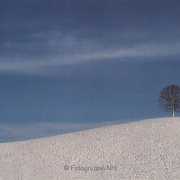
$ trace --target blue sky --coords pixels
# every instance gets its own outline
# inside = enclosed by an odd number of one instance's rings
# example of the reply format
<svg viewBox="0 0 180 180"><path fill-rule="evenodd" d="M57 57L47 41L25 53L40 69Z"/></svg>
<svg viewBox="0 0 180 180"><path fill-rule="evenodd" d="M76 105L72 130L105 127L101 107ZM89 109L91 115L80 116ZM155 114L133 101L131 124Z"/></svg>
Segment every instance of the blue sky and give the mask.
<svg viewBox="0 0 180 180"><path fill-rule="evenodd" d="M180 2L176 0L171 1L167 0L96 0L86 1L78 0L74 1L70 0L30 0L0 0L0 7L0 89L0 125L0 136L1 142L18 140L58 134L102 126L102 124L112 124L157 117L171 116L171 113L163 112L158 106L158 95L161 89L171 84L180 85L180 73L179 69L180 65L180 20Z"/></svg>

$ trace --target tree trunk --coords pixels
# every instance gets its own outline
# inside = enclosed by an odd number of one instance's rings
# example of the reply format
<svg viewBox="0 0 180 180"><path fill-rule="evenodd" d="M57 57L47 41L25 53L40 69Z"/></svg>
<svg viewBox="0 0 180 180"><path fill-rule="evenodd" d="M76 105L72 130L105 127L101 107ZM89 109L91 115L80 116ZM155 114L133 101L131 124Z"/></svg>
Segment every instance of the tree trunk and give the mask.
<svg viewBox="0 0 180 180"><path fill-rule="evenodd" d="M172 98L172 117L176 116L175 115L175 113L174 106L175 106L174 103L174 95Z"/></svg>
<svg viewBox="0 0 180 180"><path fill-rule="evenodd" d="M173 106L172 113L172 117L176 116L175 115L174 108Z"/></svg>

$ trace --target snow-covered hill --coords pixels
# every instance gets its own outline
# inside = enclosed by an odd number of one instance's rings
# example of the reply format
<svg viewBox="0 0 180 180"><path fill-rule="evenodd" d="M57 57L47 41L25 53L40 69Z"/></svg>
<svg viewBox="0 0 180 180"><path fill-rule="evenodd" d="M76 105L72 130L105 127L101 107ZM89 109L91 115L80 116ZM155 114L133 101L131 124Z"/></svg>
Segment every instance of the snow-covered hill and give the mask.
<svg viewBox="0 0 180 180"><path fill-rule="evenodd" d="M157 119L151 119L99 128L89 130L66 134L50 137L38 139L0 144L0 180L67 180L65 179L72 180L96 180L129 179L148 180L153 179L161 180L180 179L180 118L159 118Z"/></svg>

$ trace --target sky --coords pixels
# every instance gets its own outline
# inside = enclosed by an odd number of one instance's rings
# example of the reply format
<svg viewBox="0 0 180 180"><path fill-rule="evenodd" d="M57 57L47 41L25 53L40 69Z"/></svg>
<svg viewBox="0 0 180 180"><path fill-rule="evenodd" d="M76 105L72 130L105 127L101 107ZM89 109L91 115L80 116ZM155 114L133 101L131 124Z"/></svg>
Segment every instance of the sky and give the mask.
<svg viewBox="0 0 180 180"><path fill-rule="evenodd" d="M0 121L0 142L13 141L35 138L71 132L108 125L144 119L171 116L171 112L166 112L159 108L157 100L161 89L172 84L180 85L180 20L180 1L175 0L77 0L0 0L0 7ZM180 115L176 112L175 117Z"/></svg>

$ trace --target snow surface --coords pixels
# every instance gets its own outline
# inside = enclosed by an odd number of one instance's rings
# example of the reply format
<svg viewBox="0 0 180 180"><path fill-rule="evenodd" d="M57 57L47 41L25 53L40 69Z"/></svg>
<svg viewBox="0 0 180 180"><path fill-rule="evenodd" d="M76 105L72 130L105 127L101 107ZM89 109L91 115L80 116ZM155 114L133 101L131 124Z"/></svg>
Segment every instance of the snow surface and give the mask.
<svg viewBox="0 0 180 180"><path fill-rule="evenodd" d="M96 180L129 179L148 180L152 179L157 180L176 180L180 179L180 118L165 118L151 119L99 128L61 135L50 137L31 140L7 143L0 143L0 180L83 180Z"/></svg>

